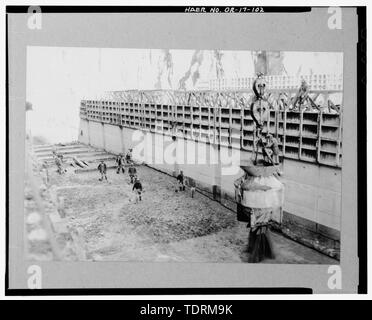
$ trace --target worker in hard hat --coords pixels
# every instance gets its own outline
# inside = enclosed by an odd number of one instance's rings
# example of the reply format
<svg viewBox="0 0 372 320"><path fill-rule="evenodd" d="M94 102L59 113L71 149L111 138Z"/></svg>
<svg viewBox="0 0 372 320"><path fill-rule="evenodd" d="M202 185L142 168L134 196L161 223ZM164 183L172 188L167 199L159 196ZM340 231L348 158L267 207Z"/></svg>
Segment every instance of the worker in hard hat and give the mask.
<svg viewBox="0 0 372 320"><path fill-rule="evenodd" d="M121 170L123 174L125 173L124 162L123 155L121 154L119 154L116 159L117 167L116 173L119 174Z"/></svg>
<svg viewBox="0 0 372 320"><path fill-rule="evenodd" d="M179 190L180 191L185 191L184 177L182 169L177 177L178 184Z"/></svg>
<svg viewBox="0 0 372 320"><path fill-rule="evenodd" d="M142 196L143 188L141 183L139 179L140 178L135 178L135 180L133 186L132 191L134 191L136 198L136 203L139 203L137 202L142 201Z"/></svg>
<svg viewBox="0 0 372 320"><path fill-rule="evenodd" d="M128 171L130 179L130 183L134 184L132 183L134 183L136 178L137 172L136 168L132 165L128 168Z"/></svg>
<svg viewBox="0 0 372 320"><path fill-rule="evenodd" d="M125 159L128 164L132 164L133 162L132 157L132 153L133 149L129 149L126 155Z"/></svg>
<svg viewBox="0 0 372 320"><path fill-rule="evenodd" d="M57 172L60 174L64 173L66 171L63 167L63 156L59 154L56 154L55 157L55 162L57 166Z"/></svg>
<svg viewBox="0 0 372 320"><path fill-rule="evenodd" d="M187 177L187 182L190 189L192 199L193 197L194 199L194 195L196 191L196 184L195 180L189 177L188 179Z"/></svg>

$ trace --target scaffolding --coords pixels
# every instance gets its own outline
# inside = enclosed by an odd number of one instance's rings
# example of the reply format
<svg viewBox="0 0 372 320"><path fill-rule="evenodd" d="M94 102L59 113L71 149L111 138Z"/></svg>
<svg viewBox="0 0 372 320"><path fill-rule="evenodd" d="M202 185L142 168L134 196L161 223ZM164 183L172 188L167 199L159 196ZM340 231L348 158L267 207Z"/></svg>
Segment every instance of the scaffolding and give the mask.
<svg viewBox="0 0 372 320"><path fill-rule="evenodd" d="M243 150L252 152L254 139L254 122L250 113L250 105L254 94L250 88L240 90L214 90L192 91L153 90L143 91L137 90L108 92L100 100L81 100L80 115L82 119L164 134ZM282 155L286 158L315 163L336 167L341 167L342 153L342 105L339 112L335 113L324 112L332 94L343 94L339 89L313 89L309 92L314 101L321 98L322 104L319 111L291 110L281 110L278 102L283 95L291 99L297 94L297 88L288 88L284 86L287 80L280 84L284 89L276 88L269 90L269 99L274 107L268 113L263 132L270 133L277 138Z"/></svg>

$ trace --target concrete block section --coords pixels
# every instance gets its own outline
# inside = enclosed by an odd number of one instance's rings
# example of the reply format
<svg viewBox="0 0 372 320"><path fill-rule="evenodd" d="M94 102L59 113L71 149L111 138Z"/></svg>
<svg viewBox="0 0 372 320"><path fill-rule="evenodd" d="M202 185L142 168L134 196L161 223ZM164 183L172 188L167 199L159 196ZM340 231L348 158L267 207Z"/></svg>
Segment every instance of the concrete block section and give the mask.
<svg viewBox="0 0 372 320"><path fill-rule="evenodd" d="M321 224L333 229L340 230L341 222L341 220L339 216L327 214L326 212L320 212L322 211L318 212L318 216L317 223Z"/></svg>
<svg viewBox="0 0 372 320"><path fill-rule="evenodd" d="M133 158L141 157L146 164L161 171L174 176L179 170L183 170L185 176L194 179L198 189L227 207L227 201L233 201L235 193L234 186L234 181L244 174L239 168L240 161L251 157L251 152L239 151L235 154L233 150L217 145L208 145L203 142L196 142L192 140L178 139L174 149L169 148L173 142L171 138L159 133L147 132L119 126L90 121L87 126L90 133L89 140L91 145L113 153L125 152L133 147ZM285 200L283 210L292 216L286 220L283 213L283 222L294 227L300 225L305 230L330 239L337 239L337 232L340 228L341 202L341 169L302 161L293 160L285 158L283 165L284 175L281 180L285 183ZM167 163L163 156L170 153L175 156L174 163ZM229 168L233 168L237 161L237 172L229 173L224 172ZM218 161L215 163L203 163L206 159ZM280 213L275 220L280 221Z"/></svg>
<svg viewBox="0 0 372 320"><path fill-rule="evenodd" d="M310 231L317 232L317 226L316 222L304 218L290 213L286 211L283 211L282 222L283 226L285 227L294 226L298 228L302 228Z"/></svg>
<svg viewBox="0 0 372 320"><path fill-rule="evenodd" d="M117 154L123 152L123 149L121 135L121 130L119 126L106 124L103 127L105 143L105 147L106 151L110 152L117 153Z"/></svg>
<svg viewBox="0 0 372 320"><path fill-rule="evenodd" d="M124 150L125 153L129 148L134 148L134 146L138 144L138 141L136 140L136 136L135 132L139 130L132 129L125 127L123 127L121 132L122 136L122 142Z"/></svg>
<svg viewBox="0 0 372 320"><path fill-rule="evenodd" d="M94 147L100 148L103 149L105 148L104 136L103 131L103 126L101 123L90 121L89 124L89 128L90 136L89 143Z"/></svg>
<svg viewBox="0 0 372 320"><path fill-rule="evenodd" d="M312 211L315 211L317 202L317 188L313 186L303 183L299 183L292 181L286 180L284 181L285 189L285 200L299 206L307 208Z"/></svg>
<svg viewBox="0 0 372 320"><path fill-rule="evenodd" d="M174 166L163 164L151 164L153 165L149 165L149 167L153 168L161 172L165 173L169 175L174 176L175 172L174 170Z"/></svg>
<svg viewBox="0 0 372 320"><path fill-rule="evenodd" d="M183 170L184 175L192 178L196 180L197 181L202 182L209 185L213 185L214 183L213 174L214 176L214 170L211 166L204 164L199 165L195 164L196 165L180 165L178 169Z"/></svg>
<svg viewBox="0 0 372 320"><path fill-rule="evenodd" d="M290 213L283 211L283 217L282 221L283 227L289 227L297 229L305 229L312 232L321 234L326 237L336 241L340 241L340 231L315 222L310 220L299 217Z"/></svg>
<svg viewBox="0 0 372 320"><path fill-rule="evenodd" d="M293 203L285 199L284 206L284 210L300 218L303 218L312 221L316 224L316 212L314 208L310 208Z"/></svg>
<svg viewBox="0 0 372 320"><path fill-rule="evenodd" d="M338 193L324 189L319 189L318 191L319 193L318 198L317 209L320 214L322 212L339 217L341 217L341 195Z"/></svg>
<svg viewBox="0 0 372 320"><path fill-rule="evenodd" d="M339 260L340 256L340 234L337 230L318 224L306 219L301 218L284 211L283 216L282 224L277 226L278 230L280 230L289 237L297 241Z"/></svg>
<svg viewBox="0 0 372 320"><path fill-rule="evenodd" d="M236 180L242 176L243 176L244 172L243 170L239 169L238 174L230 175L223 175L221 170L220 172L220 186L223 191L224 189L224 193L228 195L231 198L235 198L235 189L234 184L235 180Z"/></svg>
<svg viewBox="0 0 372 320"><path fill-rule="evenodd" d="M289 159L284 159L283 164L283 168L284 176L287 181L292 181L296 183L301 184L305 183L310 186L317 187L319 183L319 166L315 164L308 163Z"/></svg>
<svg viewBox="0 0 372 320"><path fill-rule="evenodd" d="M90 136L89 129L89 121L82 119L80 121L79 133L78 137L78 141L85 144L89 144L89 134Z"/></svg>
<svg viewBox="0 0 372 320"><path fill-rule="evenodd" d="M324 188L324 189L332 191L336 193L341 193L342 177L342 172L340 168L336 168L321 166L319 166L319 180L318 184L320 188Z"/></svg>

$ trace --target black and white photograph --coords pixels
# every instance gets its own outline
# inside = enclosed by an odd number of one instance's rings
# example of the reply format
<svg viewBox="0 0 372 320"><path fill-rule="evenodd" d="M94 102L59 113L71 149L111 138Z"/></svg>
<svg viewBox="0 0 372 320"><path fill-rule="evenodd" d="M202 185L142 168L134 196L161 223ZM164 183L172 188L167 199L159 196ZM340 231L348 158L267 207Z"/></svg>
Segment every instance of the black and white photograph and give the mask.
<svg viewBox="0 0 372 320"><path fill-rule="evenodd" d="M363 197L366 188L359 176L363 171L363 122L365 103L360 96L359 80L366 82L357 67L360 44L360 11L352 7L135 7L92 7L11 7L7 9L8 40L7 67L8 156L9 172L7 287L12 290L45 289L75 290L104 289L130 290L135 289L211 289L244 290L248 288L281 288L306 293L356 293L361 278L363 223L366 213Z"/></svg>
<svg viewBox="0 0 372 320"><path fill-rule="evenodd" d="M26 147L29 178L26 182L25 225L28 258L35 259L137 261L337 264L340 256L340 207L342 162L343 54L334 52L246 51L27 47L27 126ZM32 185L42 189L39 200L32 197ZM50 229L43 226L44 218L50 218Z"/></svg>

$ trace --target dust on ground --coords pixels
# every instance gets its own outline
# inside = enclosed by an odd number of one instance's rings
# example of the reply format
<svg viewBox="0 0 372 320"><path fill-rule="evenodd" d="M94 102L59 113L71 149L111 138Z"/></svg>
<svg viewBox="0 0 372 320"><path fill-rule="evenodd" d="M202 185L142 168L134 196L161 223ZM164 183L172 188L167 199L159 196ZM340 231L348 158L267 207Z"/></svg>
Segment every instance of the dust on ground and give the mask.
<svg viewBox="0 0 372 320"><path fill-rule="evenodd" d="M189 191L175 192L177 185L176 179L146 166L139 166L137 170L144 188L143 201L136 204L127 172L118 174L112 169L107 172L108 181L99 181L99 172L93 171L76 174L71 171L63 175L51 172L51 184L59 196L63 196L68 213L67 218L71 226L83 230L83 241L87 259L117 261L176 261L199 262L248 262L247 248L248 240L248 232L245 224L236 221L236 214L218 203L198 193L192 199ZM272 233L272 238L277 258L270 260L265 260L264 263L336 263L333 259L284 237L280 234Z"/></svg>

